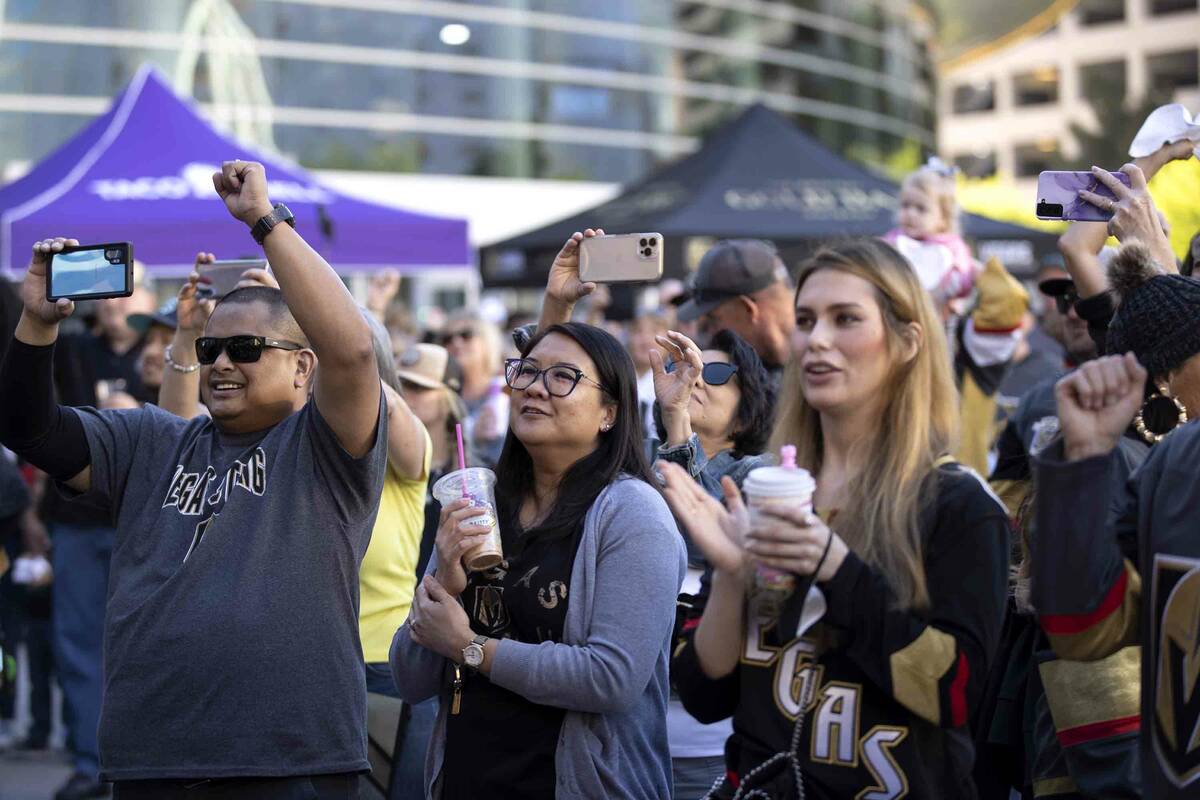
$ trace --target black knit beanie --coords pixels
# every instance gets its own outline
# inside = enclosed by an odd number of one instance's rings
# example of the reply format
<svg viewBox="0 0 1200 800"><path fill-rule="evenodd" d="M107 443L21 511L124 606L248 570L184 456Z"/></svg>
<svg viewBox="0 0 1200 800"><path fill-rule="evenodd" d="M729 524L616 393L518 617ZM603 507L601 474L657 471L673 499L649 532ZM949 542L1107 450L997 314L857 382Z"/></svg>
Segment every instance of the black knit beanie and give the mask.
<svg viewBox="0 0 1200 800"><path fill-rule="evenodd" d="M1143 245L1131 244L1123 247L1108 265L1110 284L1119 298L1119 305L1108 329L1106 351L1114 355L1132 351L1151 376L1164 376L1181 366L1190 358L1200 352L1200 278L1165 273Z"/></svg>

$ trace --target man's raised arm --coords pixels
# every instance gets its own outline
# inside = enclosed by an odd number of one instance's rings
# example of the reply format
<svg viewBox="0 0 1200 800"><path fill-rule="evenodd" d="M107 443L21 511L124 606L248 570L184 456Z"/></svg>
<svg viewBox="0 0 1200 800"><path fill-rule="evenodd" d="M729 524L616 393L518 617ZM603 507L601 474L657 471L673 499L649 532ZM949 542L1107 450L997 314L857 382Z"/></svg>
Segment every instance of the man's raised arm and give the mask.
<svg viewBox="0 0 1200 800"><path fill-rule="evenodd" d="M327 262L307 244L291 226L278 223L266 236L262 245L288 306L318 357L315 397L316 405L346 451L359 458L370 450L379 415L381 390L370 330L348 289ZM213 176L214 186L232 215L250 227L272 212L264 168L256 162L229 161Z"/></svg>
<svg viewBox="0 0 1200 800"><path fill-rule="evenodd" d="M35 466L79 492L89 491L91 484L90 454L83 426L74 413L58 405L54 399L53 374L53 346L57 339L59 323L74 311L74 303L66 298L50 303L46 298L46 276L51 254L78 243L75 239L56 238L41 241L34 245L32 259L21 288L23 310L11 343L0 366L0 442Z"/></svg>

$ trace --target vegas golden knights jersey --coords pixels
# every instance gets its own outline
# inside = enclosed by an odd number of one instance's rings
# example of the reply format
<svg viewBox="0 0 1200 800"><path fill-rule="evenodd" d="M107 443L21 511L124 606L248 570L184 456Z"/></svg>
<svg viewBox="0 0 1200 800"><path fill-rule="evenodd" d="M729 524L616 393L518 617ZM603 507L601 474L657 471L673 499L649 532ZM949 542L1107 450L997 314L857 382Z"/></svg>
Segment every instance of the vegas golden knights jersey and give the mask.
<svg viewBox="0 0 1200 800"><path fill-rule="evenodd" d="M1035 460L1038 487L1037 528L1055 531L1055 536L1034 537L1034 602L1040 613L1040 622L1056 653L1066 660L1106 659L1131 644L1142 644L1140 724L1145 798L1200 798L1200 425L1193 421L1172 433L1156 446L1122 489L1113 489L1109 474L1118 467L1119 454L1065 463L1058 445Z"/></svg>

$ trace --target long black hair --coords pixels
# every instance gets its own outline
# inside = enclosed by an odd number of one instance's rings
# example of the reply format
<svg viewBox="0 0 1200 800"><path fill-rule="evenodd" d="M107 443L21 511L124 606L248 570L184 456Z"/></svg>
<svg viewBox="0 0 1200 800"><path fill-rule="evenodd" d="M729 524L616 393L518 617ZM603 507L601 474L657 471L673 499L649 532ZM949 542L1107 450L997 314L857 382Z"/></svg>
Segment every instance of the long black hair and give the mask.
<svg viewBox="0 0 1200 800"><path fill-rule="evenodd" d="M592 377L602 386L606 399L617 407L614 423L609 431L602 433L597 448L573 464L563 476L555 503L548 517L526 534L573 535L581 526L585 516L602 490L624 474L657 487L643 449L637 399L635 371L630 356L616 338L600 328L577 322L569 322L540 331L522 350L522 357L527 356L546 335L557 334L570 338L584 350L595 364L597 375ZM521 502L534 490L534 475L532 459L525 447L510 429L496 467L497 480L496 493L500 519L512 525L516 522Z"/></svg>
<svg viewBox="0 0 1200 800"><path fill-rule="evenodd" d="M740 398L732 422L733 455L738 458L764 453L772 431L776 393L773 382L761 359L753 348L732 330L723 329L712 336L706 349L720 351L728 354L730 362L738 368L735 379L739 382ZM666 435L660 405L656 399L653 410L659 440L665 441Z"/></svg>

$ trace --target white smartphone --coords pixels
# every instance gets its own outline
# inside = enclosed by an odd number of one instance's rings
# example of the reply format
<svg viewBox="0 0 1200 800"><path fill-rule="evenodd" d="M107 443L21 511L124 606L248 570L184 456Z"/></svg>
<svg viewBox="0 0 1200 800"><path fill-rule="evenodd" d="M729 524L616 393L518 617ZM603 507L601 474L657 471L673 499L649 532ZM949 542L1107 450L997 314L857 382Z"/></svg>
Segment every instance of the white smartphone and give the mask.
<svg viewBox="0 0 1200 800"><path fill-rule="evenodd" d="M632 233L600 236L583 239L580 246L580 260L579 273L581 281L604 283L657 281L663 276L663 237L657 233Z"/></svg>
<svg viewBox="0 0 1200 800"><path fill-rule="evenodd" d="M219 299L230 293L235 288L244 272L249 269L267 269L267 260L259 258L219 260L199 266L200 280L198 291L199 296Z"/></svg>

